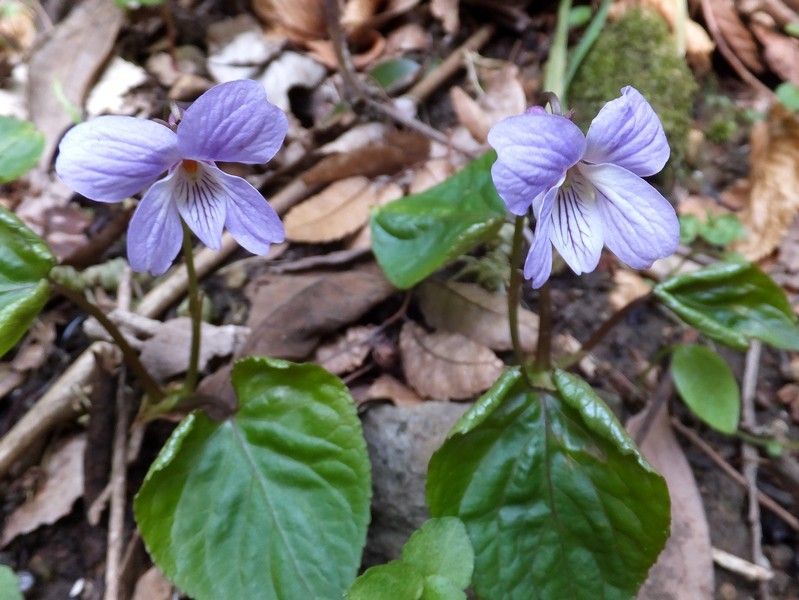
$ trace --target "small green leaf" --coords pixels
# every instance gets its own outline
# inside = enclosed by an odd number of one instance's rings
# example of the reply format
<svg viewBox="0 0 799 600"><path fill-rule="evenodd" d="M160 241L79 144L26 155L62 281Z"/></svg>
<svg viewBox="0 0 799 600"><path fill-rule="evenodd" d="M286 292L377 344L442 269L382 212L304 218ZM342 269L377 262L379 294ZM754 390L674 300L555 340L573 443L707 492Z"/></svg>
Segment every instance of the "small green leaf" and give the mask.
<svg viewBox="0 0 799 600"><path fill-rule="evenodd" d="M446 442L433 456L428 469L427 498L431 515L458 515L465 524L475 550L474 589L483 600L513 600L581 598L627 599L632 598L665 544L669 527L669 502L665 481L646 463L612 413L584 381L558 370L553 377L558 392L542 393L530 390L518 370L509 370L456 425Z"/></svg>
<svg viewBox="0 0 799 600"><path fill-rule="evenodd" d="M401 558L369 569L355 581L346 596L347 600L459 600L467 598L463 590L469 585L473 571L474 555L466 529L459 519L451 517L429 520L409 538L403 549Z"/></svg>
<svg viewBox="0 0 799 600"><path fill-rule="evenodd" d="M728 346L741 350L746 349L751 338L759 339L777 348L799 350L799 328L791 306L784 292L773 280L754 265L743 262L717 264L691 273L675 276L655 286L654 292L657 297L687 323L706 335Z"/></svg>
<svg viewBox="0 0 799 600"><path fill-rule="evenodd" d="M356 574L366 534L371 490L368 455L353 401L342 381L317 366L263 358L246 358L236 363L231 377L240 405L237 414L227 422L217 423L198 412L187 417L173 433L149 471L134 503L135 516L146 545L157 566L179 587L196 600L224 598L273 598L300 600L341 597Z"/></svg>
<svg viewBox="0 0 799 600"><path fill-rule="evenodd" d="M799 22L789 22L784 27L784 32L788 35L799 38Z"/></svg>
<svg viewBox="0 0 799 600"><path fill-rule="evenodd" d="M702 228L702 223L697 216L690 214L686 214L679 217L680 229L680 242L685 245L689 245L695 241Z"/></svg>
<svg viewBox="0 0 799 600"><path fill-rule="evenodd" d="M583 27L589 23L592 17L593 13L592 7L589 5L579 5L571 8L569 12L568 21L569 28L576 28Z"/></svg>
<svg viewBox="0 0 799 600"><path fill-rule="evenodd" d="M393 92L411 83L419 72L421 68L420 64L413 60L405 57L401 57L385 61L377 65L369 71L369 75L374 79L377 84L389 93Z"/></svg>
<svg viewBox="0 0 799 600"><path fill-rule="evenodd" d="M46 243L27 227L12 213L0 206L0 356L6 353L24 334L49 298L49 286L45 278L56 261Z"/></svg>
<svg viewBox="0 0 799 600"><path fill-rule="evenodd" d="M489 152L437 186L425 191L390 203L373 211L371 221L372 243L375 255L387 278L396 286L403 289L411 287L437 270L495 234L505 218L506 210L493 185L490 169L495 157L494 152Z"/></svg>
<svg viewBox="0 0 799 600"><path fill-rule="evenodd" d="M789 82L784 82L777 87L775 91L778 100L787 108L795 112L799 112L799 86Z"/></svg>
<svg viewBox="0 0 799 600"><path fill-rule="evenodd" d="M14 571L8 566L0 564L0 600L24 600L24 597L20 590L19 581Z"/></svg>
<svg viewBox="0 0 799 600"><path fill-rule="evenodd" d="M155 6L159 6L163 4L164 0L115 0L115 3L121 8L130 10L134 10L142 7Z"/></svg>
<svg viewBox="0 0 799 600"><path fill-rule="evenodd" d="M740 395L738 385L730 368L723 358L709 348L698 345L681 345L672 353L671 372L678 392L685 403L701 420L722 433L731 434L737 430L740 413Z"/></svg>
<svg viewBox="0 0 799 600"><path fill-rule="evenodd" d="M738 217L734 214L723 214L721 215L708 215L707 222L701 226L700 234L703 239L712 245L724 247L741 238L745 235L745 229Z"/></svg>
<svg viewBox="0 0 799 600"><path fill-rule="evenodd" d="M10 117L0 116L0 183L5 183L13 180L24 174L38 162L44 147L44 135L36 129L32 123Z"/></svg>

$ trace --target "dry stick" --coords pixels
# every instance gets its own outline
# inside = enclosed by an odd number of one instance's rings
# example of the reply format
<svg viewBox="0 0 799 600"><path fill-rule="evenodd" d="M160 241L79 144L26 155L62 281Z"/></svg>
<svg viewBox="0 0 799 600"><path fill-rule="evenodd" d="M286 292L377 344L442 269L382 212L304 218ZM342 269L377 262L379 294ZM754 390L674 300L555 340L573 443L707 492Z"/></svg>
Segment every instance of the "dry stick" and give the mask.
<svg viewBox="0 0 799 600"><path fill-rule="evenodd" d="M53 427L74 417L80 411L74 404L73 388L86 385L95 371L95 353L107 352L114 347L106 342L95 342L85 350L23 417L0 440L0 478L4 475L13 464L32 444ZM458 48L434 70L413 87L407 95L416 103L422 103L441 85L463 67L463 52L480 50L494 32L494 25L486 25L480 29ZM176 269L144 297L138 305L136 313L154 319L183 296L187 288L187 270L181 266ZM195 253L195 267L199 278L204 277L237 249L238 245L229 234L224 234L219 252L205 248ZM300 176L284 188L270 200L278 214L282 214L309 193L312 188Z"/></svg>
<svg viewBox="0 0 799 600"><path fill-rule="evenodd" d="M105 600L120 600L120 569L123 551L126 499L128 409L125 396L126 368L124 364L120 366L115 404L115 414L116 418L114 431L111 472L109 484L111 488L107 543L105 582ZM128 311L131 303L131 281L132 273L129 266L123 272L117 294L117 308Z"/></svg>
<svg viewBox="0 0 799 600"><path fill-rule="evenodd" d="M719 50L733 68L743 80L758 91L773 97L773 92L751 73L735 54L729 46L721 33L711 6L711 0L701 0L702 10L706 23L710 32L718 46Z"/></svg>
<svg viewBox="0 0 799 600"><path fill-rule="evenodd" d="M746 479L697 434L692 430L681 423L676 417L672 417L671 422L673 427L704 453L727 475L746 490L747 486ZM758 501L787 524L795 531L799 531L799 519L759 489L757 493Z"/></svg>
<svg viewBox="0 0 799 600"><path fill-rule="evenodd" d="M747 484L748 498L748 518L751 535L751 549L753 562L764 566L768 564L762 549L762 532L760 512L760 506L758 500L757 476L759 461L759 451L745 440L742 444L743 465L742 470ZM759 369L762 344L759 340L752 340L746 355L744 372L742 384L742 425L751 431L756 430L757 426L754 404ZM769 600L770 595L767 581L761 581L758 586L761 600Z"/></svg>

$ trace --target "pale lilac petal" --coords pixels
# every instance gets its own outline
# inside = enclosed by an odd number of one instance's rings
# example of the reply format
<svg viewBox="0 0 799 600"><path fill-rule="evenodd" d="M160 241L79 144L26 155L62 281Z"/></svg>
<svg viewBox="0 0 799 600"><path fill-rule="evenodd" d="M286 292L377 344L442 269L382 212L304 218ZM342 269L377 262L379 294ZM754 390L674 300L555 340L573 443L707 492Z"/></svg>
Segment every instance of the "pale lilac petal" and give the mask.
<svg viewBox="0 0 799 600"><path fill-rule="evenodd" d="M282 145L288 129L287 117L280 109L268 101L264 87L259 83L249 80L241 80L217 85L203 94L187 109L177 130L180 150L183 157L196 160L250 163L265 163L273 157Z"/></svg>
<svg viewBox="0 0 799 600"><path fill-rule="evenodd" d="M670 149L660 120L646 99L634 88L627 86L621 90L621 97L606 103L591 123L587 136L587 147L583 160L593 163L613 163L641 177L652 175L660 171L668 160L670 153Z"/></svg>
<svg viewBox="0 0 799 600"><path fill-rule="evenodd" d="M226 216L228 196L221 179L222 171L212 164L206 163L191 163L191 170L187 170L185 162L175 170L172 182L172 190L174 201L181 217L192 232L208 247L214 250L219 249Z"/></svg>
<svg viewBox="0 0 799 600"><path fill-rule="evenodd" d="M571 173L566 184L559 189L551 217L550 239L564 260L577 275L594 271L599 261L603 245L603 227L596 205L596 192L589 182L578 173Z"/></svg>
<svg viewBox="0 0 799 600"><path fill-rule="evenodd" d="M225 227L241 246L253 254L266 255L271 244L284 241L285 235L283 224L275 211L258 191L244 179L220 172L217 176L227 195L227 212Z"/></svg>
<svg viewBox="0 0 799 600"><path fill-rule="evenodd" d="M143 196L130 222L127 235L128 260L132 269L141 272L149 272L155 276L163 274L169 267L180 249L183 235L179 215L172 198L174 172L166 178L155 183Z"/></svg>
<svg viewBox="0 0 799 600"><path fill-rule="evenodd" d="M537 199L534 206L537 219L534 239L524 265L524 277L531 280L532 288L539 288L547 281L551 273L552 263L552 245L550 240L551 218L553 208L558 191L558 187L554 187Z"/></svg>
<svg viewBox="0 0 799 600"><path fill-rule="evenodd" d="M69 130L61 141L55 167L57 173L67 185L84 196L97 201L114 202L122 200L145 189L177 161L177 138L174 132L157 122L123 116L101 116L78 125Z"/></svg>
<svg viewBox="0 0 799 600"><path fill-rule="evenodd" d="M493 126L488 135L488 140L497 152L498 157L492 168L492 177L496 188L509 210L515 214L524 214L535 198L551 189L582 156L585 149L585 138L577 126L566 118L539 111L531 111L524 114L504 119Z"/></svg>
<svg viewBox="0 0 799 600"><path fill-rule="evenodd" d="M597 189L597 209L602 221L606 245L623 262L635 269L648 268L655 260L673 254L679 244L679 224L674 208L658 191L638 176L618 166L609 164L597 165L583 165L578 168Z"/></svg>

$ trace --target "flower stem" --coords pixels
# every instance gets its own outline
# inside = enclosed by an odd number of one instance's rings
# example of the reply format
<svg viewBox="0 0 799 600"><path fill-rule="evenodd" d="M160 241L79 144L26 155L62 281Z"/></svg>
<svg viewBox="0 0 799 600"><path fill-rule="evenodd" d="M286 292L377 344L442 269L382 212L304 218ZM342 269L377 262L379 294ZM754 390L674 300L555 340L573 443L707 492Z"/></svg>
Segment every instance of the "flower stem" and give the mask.
<svg viewBox="0 0 799 600"><path fill-rule="evenodd" d="M535 361L535 368L540 371L549 369L551 365L550 356L552 329L552 316L550 286L549 280L539 289L539 328L537 346Z"/></svg>
<svg viewBox="0 0 799 600"><path fill-rule="evenodd" d="M199 368L199 361L201 338L202 310L202 304L194 260L191 238L191 233L185 222L182 222L183 230L183 253L187 271L189 310L192 326L189 364L184 384L185 393L190 394L194 392L197 384Z"/></svg>
<svg viewBox="0 0 799 600"><path fill-rule="evenodd" d="M569 87L580 65L600 33L607 19L612 0L603 0L589 25L585 30L580 40L571 52L571 56L568 65L564 78L564 101L565 103Z"/></svg>
<svg viewBox="0 0 799 600"><path fill-rule="evenodd" d="M522 277L521 262L523 250L525 216L516 216L510 261L511 273L508 294L508 319L512 344L516 359L520 367L524 370L525 362L525 356L520 339L518 316L518 311L521 297Z"/></svg>
<svg viewBox="0 0 799 600"><path fill-rule="evenodd" d="M557 17L556 29L551 44L549 56L545 69L544 90L552 92L562 99L566 91L565 84L569 22L569 16L572 4L571 0L560 0Z"/></svg>
<svg viewBox="0 0 799 600"><path fill-rule="evenodd" d="M144 389L150 401L160 401L165 395L159 384L155 381L141 362L136 350L132 348L117 325L95 304L87 299L82 292L74 290L67 286L51 280L51 284L54 290L80 308L99 322L108 333L121 351L125 362L137 378Z"/></svg>

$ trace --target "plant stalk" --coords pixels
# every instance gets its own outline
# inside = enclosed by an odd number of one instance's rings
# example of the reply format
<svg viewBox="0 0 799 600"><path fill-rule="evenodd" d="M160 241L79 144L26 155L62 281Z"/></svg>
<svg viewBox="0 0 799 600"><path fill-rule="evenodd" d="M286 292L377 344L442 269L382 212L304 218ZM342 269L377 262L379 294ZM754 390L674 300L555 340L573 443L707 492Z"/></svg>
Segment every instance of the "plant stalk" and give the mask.
<svg viewBox="0 0 799 600"><path fill-rule="evenodd" d="M547 370L551 367L550 355L551 351L552 323L552 312L551 303L550 282L548 281L539 289L539 328L535 361L535 368L540 371Z"/></svg>
<svg viewBox="0 0 799 600"><path fill-rule="evenodd" d="M510 261L511 273L508 294L508 319L512 344L515 356L520 368L525 369L525 355L521 343L519 329L518 313L521 297L522 279L522 267L521 263L523 251L525 216L516 216Z"/></svg>
<svg viewBox="0 0 799 600"><path fill-rule="evenodd" d="M202 304L197 275L194 263L193 250L191 240L191 233L185 222L182 222L183 230L183 242L182 247L187 273L187 278L189 309L191 321L191 341L189 363L184 383L185 393L190 394L196 390L199 370L199 361L201 338L202 310Z"/></svg>

